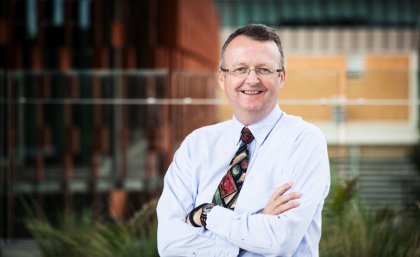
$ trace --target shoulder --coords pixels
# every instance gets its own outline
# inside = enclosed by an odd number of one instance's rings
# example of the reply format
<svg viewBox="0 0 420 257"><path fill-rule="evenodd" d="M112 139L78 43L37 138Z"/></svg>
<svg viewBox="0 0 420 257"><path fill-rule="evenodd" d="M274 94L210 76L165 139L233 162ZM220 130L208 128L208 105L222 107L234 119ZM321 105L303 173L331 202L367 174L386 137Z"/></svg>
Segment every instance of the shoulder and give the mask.
<svg viewBox="0 0 420 257"><path fill-rule="evenodd" d="M231 126L231 121L232 120L226 121L210 125L204 126L194 130L183 140L189 143L199 143L211 141L214 139L220 138L226 135L227 132Z"/></svg>
<svg viewBox="0 0 420 257"><path fill-rule="evenodd" d="M209 136L217 134L222 134L226 133L227 130L230 126L230 122L232 121L225 121L223 122L218 123L210 125L209 125L196 129L190 133L190 136L203 136L207 135Z"/></svg>
<svg viewBox="0 0 420 257"><path fill-rule="evenodd" d="M317 138L322 141L325 141L325 137L321 129L311 123L304 120L299 116L292 115L284 113L283 112L283 116L279 125L278 128L282 133L286 133L293 137L297 139L308 136L312 137Z"/></svg>

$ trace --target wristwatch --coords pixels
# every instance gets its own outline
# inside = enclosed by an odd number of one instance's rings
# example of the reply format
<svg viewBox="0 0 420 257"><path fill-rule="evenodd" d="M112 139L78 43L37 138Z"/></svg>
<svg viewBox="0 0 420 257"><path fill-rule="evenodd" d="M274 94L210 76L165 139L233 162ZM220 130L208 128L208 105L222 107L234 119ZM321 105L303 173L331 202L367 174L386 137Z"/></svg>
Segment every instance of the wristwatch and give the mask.
<svg viewBox="0 0 420 257"><path fill-rule="evenodd" d="M216 204L210 203L206 203L208 204L203 205L202 210L200 217L200 220L203 227L204 228L206 229L206 222L208 213L210 212L215 205Z"/></svg>

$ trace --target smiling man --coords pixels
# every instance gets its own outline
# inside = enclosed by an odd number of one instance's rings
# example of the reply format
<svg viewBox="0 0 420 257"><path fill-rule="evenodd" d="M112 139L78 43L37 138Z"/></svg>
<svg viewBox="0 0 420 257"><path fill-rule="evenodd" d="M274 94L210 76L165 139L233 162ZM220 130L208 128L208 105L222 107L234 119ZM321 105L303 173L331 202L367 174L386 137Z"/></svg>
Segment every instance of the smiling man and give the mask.
<svg viewBox="0 0 420 257"><path fill-rule="evenodd" d="M330 186L329 164L326 143L320 130L298 117L286 114L277 104L278 95L285 84L284 56L280 39L272 28L259 24L251 24L238 29L229 36L222 49L220 70L218 84L225 92L233 109L233 118L228 121L198 129L188 135L178 150L165 176L164 187L157 209L158 217L158 249L161 256L202 256L206 257L237 256L319 256L318 247L321 234L321 211Z"/></svg>

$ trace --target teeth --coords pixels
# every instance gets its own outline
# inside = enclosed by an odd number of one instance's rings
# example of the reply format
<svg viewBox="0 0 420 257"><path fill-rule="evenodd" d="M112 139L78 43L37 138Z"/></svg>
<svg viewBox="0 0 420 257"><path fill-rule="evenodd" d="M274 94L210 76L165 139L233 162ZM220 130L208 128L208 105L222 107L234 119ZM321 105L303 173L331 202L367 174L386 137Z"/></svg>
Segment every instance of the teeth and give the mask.
<svg viewBox="0 0 420 257"><path fill-rule="evenodd" d="M254 95L259 93L259 91L258 91L244 90L246 91L242 91L246 94Z"/></svg>

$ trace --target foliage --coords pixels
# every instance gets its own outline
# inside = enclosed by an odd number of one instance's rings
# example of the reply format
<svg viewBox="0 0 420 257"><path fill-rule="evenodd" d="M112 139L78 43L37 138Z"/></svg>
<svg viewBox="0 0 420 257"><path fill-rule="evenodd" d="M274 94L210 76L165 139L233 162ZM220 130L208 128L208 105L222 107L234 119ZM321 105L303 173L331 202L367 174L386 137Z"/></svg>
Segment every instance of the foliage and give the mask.
<svg viewBox="0 0 420 257"><path fill-rule="evenodd" d="M379 256L384 257L391 256L396 257L401 256L420 256L420 224L413 218L402 213L396 213L390 210L385 210L374 213L363 206L357 197L357 179L352 179L347 181L334 176L330 194L324 208L323 223L323 232L320 244L320 256L325 257L366 257Z"/></svg>
<svg viewBox="0 0 420 257"><path fill-rule="evenodd" d="M84 212L78 217L74 214L67 214L63 215L57 226L52 226L51 223L41 218L36 218L28 219L26 223L29 230L32 234L41 252L44 257L106 257L153 257L158 256L156 241L156 235L157 225L155 213L156 203L156 199L147 204L139 211L126 223L120 221L106 222L94 221L90 212Z"/></svg>
<svg viewBox="0 0 420 257"><path fill-rule="evenodd" d="M324 208L323 221L323 233L320 245L320 257L379 257L420 256L420 224L414 219L389 210L374 213L363 207L357 196L357 179L347 180L333 176L331 191ZM89 212L85 212L79 216L73 215L64 215L57 226L53 226L46 219L34 218L27 221L27 226L34 237L44 257L94 257L98 256L105 257L109 256L124 257L153 257L158 256L157 249L156 234L157 226L155 209L157 201L153 200L136 213L129 221L125 222L118 221L108 222L94 220Z"/></svg>

